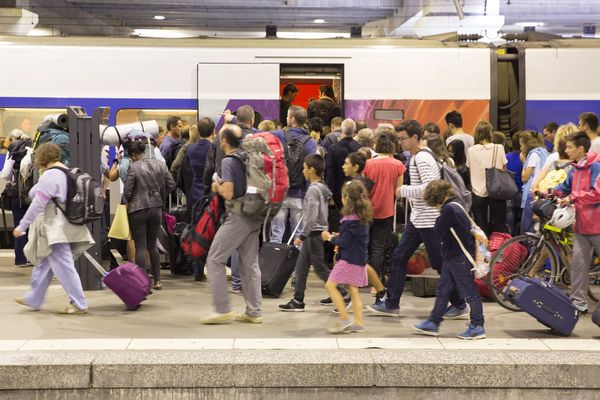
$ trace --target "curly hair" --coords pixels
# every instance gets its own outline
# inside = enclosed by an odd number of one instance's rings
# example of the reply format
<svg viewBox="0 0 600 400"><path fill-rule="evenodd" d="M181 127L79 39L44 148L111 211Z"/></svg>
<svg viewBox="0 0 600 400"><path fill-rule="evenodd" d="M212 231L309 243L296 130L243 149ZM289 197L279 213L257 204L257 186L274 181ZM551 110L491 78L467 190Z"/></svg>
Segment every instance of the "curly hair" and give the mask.
<svg viewBox="0 0 600 400"><path fill-rule="evenodd" d="M351 180L344 184L342 188L342 198L345 199L345 204L340 213L345 216L354 214L358 215L360 222L364 224L369 224L372 220L372 206L370 201L368 192L362 182L355 180Z"/></svg>
<svg viewBox="0 0 600 400"><path fill-rule="evenodd" d="M44 143L38 147L35 151L34 164L36 168L45 167L52 163L57 162L61 160L61 149L58 145L50 143Z"/></svg>
<svg viewBox="0 0 600 400"><path fill-rule="evenodd" d="M447 197L456 196L449 182L445 180L435 180L430 182L425 189L423 197L426 203L431 207L438 207L442 205Z"/></svg>

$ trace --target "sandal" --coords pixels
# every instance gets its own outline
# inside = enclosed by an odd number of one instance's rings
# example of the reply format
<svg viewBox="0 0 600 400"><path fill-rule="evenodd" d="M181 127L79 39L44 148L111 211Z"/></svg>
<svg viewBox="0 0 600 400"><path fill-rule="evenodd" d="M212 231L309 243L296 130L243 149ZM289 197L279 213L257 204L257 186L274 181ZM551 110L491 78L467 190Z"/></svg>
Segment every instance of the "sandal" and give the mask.
<svg viewBox="0 0 600 400"><path fill-rule="evenodd" d="M162 286L160 281L156 281L153 286L153 289L158 290L162 290Z"/></svg>
<svg viewBox="0 0 600 400"><path fill-rule="evenodd" d="M87 314L89 310L85 309L80 309L75 306L71 304L67 307L63 309L58 310L58 313L61 314L69 315L76 314Z"/></svg>

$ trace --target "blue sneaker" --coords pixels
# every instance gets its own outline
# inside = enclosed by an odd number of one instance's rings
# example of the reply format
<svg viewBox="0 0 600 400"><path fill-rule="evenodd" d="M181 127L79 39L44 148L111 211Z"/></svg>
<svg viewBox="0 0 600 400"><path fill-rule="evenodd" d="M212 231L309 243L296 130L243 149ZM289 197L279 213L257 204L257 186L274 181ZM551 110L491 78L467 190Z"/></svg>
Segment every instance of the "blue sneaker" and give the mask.
<svg viewBox="0 0 600 400"><path fill-rule="evenodd" d="M470 324L467 325L467 330L457 336L458 338L466 340L474 340L487 338L486 337L485 331L483 326L478 326Z"/></svg>
<svg viewBox="0 0 600 400"><path fill-rule="evenodd" d="M399 317L399 308L395 309L391 309L387 308L384 302L379 302L372 305L367 306L367 309L372 312L379 315L383 316L392 317Z"/></svg>
<svg viewBox="0 0 600 400"><path fill-rule="evenodd" d="M444 315L444 319L466 319L468 318L470 313L468 307L466 306L462 309L457 307L451 306L449 306L446 311Z"/></svg>
<svg viewBox="0 0 600 400"><path fill-rule="evenodd" d="M438 336L439 334L439 325L429 320L426 320L412 327L414 329L420 333L431 336Z"/></svg>

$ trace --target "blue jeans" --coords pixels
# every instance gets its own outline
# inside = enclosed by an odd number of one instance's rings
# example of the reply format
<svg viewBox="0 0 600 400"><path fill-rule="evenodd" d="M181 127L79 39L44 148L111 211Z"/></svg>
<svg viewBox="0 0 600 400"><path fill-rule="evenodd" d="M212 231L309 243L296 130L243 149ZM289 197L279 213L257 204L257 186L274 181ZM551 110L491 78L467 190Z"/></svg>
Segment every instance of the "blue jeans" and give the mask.
<svg viewBox="0 0 600 400"><path fill-rule="evenodd" d="M302 198L287 197L285 198L279 211L271 222L271 233L270 242L282 243L282 240L285 233L288 214L289 212L290 220L290 224L292 231L295 229L302 216Z"/></svg>
<svg viewBox="0 0 600 400"><path fill-rule="evenodd" d="M464 299L470 306L470 317L472 325L483 326L484 320L482 302L470 271L471 263L463 255L444 261L440 279L436 291L436 298L434 307L428 319L438 325L443 321L443 317L447 309L448 302L452 294L457 290L460 294L461 299Z"/></svg>
<svg viewBox="0 0 600 400"><path fill-rule="evenodd" d="M524 207L522 212L521 227L521 234L528 232L533 232L534 228L532 205L533 198L531 194L528 194L527 200Z"/></svg>
<svg viewBox="0 0 600 400"><path fill-rule="evenodd" d="M23 251L24 247L28 241L27 234L19 238L15 238L14 242L15 260L15 265L22 265L27 263L27 259ZM11 197L11 210L13 215L14 227L17 227L22 219L26 212L28 207L20 202L19 197Z"/></svg>
<svg viewBox="0 0 600 400"><path fill-rule="evenodd" d="M439 273L442 268L443 260L441 254L441 239L436 237L434 228L417 228L409 221L398 245L394 251L392 258L392 266L390 278L388 282L386 305L387 309L398 309L406 280L407 266L407 262L417 249L421 243L424 243L432 268ZM465 298L461 298L457 290L454 290L449 298L452 305L461 309L466 306Z"/></svg>

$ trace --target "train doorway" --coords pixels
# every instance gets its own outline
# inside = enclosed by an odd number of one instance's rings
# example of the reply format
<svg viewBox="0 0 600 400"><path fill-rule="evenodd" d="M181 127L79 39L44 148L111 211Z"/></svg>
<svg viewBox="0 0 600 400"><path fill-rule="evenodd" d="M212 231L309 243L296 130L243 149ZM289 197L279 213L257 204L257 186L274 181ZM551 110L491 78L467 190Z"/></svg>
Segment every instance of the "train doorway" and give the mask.
<svg viewBox="0 0 600 400"><path fill-rule="evenodd" d="M525 49L521 49L514 47L498 48L492 55L492 102L491 106L492 114L492 122L497 129L509 136L525 128Z"/></svg>

